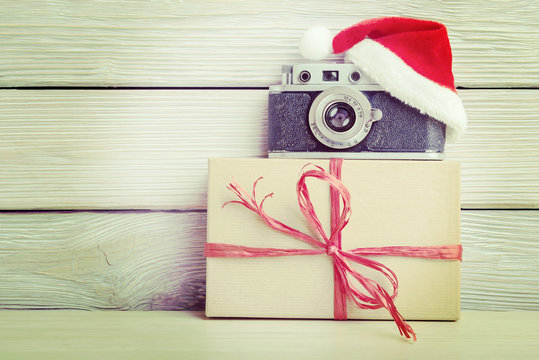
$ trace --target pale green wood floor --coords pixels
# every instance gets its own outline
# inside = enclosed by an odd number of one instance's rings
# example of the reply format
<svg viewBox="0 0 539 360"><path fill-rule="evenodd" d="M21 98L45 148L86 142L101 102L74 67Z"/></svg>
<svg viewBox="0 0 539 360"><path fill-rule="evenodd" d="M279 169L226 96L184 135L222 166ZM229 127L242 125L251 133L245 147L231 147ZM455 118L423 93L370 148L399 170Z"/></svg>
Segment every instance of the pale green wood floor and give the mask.
<svg viewBox="0 0 539 360"><path fill-rule="evenodd" d="M535 359L539 350L539 312L463 312L459 322L410 322L419 337L415 344L401 339L393 322L387 321L279 320L225 319L207 319L199 312L155 312L11 311L0 312L0 359L160 359L394 359Z"/></svg>

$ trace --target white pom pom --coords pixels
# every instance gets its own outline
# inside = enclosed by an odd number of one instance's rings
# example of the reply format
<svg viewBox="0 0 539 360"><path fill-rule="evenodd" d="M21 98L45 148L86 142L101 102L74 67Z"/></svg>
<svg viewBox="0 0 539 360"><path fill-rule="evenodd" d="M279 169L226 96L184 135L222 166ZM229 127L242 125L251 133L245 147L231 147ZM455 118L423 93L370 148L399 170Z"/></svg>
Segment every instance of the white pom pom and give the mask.
<svg viewBox="0 0 539 360"><path fill-rule="evenodd" d="M304 57L311 60L321 60L327 57L333 50L332 46L332 42L333 38L331 32L326 28L321 26L317 26L309 29L305 32L302 38L300 46L300 52L302 55Z"/></svg>

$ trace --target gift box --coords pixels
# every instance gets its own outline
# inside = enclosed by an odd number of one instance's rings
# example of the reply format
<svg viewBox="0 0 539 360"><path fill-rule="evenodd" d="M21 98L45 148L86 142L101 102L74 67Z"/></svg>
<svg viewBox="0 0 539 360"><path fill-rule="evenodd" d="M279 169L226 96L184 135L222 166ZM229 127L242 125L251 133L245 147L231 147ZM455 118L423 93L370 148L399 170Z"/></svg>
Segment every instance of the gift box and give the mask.
<svg viewBox="0 0 539 360"><path fill-rule="evenodd" d="M398 254L419 249L460 249L460 165L454 162L429 161L345 160L341 165L340 181L349 193L350 208L349 221L340 233L342 251L330 246L320 249L285 232L274 229L260 216L244 206L233 191L237 185L243 187L247 197L252 196L253 185L257 180L255 198L258 207L267 194L274 194L263 201L263 212L281 223L323 243L322 237L298 206L298 190L305 191L298 184L298 178L310 170L323 174L303 179L308 191L308 198L327 237L331 234L330 180L321 181L322 175L329 180L330 160L238 159L210 159L209 167L207 242L206 315L210 317L311 318L336 318L335 257L337 251L344 260L347 249L366 249L358 263L346 258L348 264L357 272L390 293L393 285L382 269L390 269L398 280L398 293L394 298L394 304L405 320L457 320L459 316L460 255L449 258L426 258ZM358 307L351 297L345 297L345 319L396 319L387 306L376 309ZM351 283L368 295L377 289L365 291L352 276L346 275ZM370 259L386 267L365 266ZM289 248L302 254L286 256ZM339 213L346 207L341 199ZM273 249L258 253L256 249Z"/></svg>

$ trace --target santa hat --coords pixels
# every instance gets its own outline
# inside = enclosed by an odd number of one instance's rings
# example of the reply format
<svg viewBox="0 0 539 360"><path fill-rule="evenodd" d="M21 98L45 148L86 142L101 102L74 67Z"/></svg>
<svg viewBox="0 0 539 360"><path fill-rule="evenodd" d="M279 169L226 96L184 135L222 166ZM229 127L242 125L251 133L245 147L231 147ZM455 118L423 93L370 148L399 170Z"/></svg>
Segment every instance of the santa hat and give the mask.
<svg viewBox="0 0 539 360"><path fill-rule="evenodd" d="M333 38L329 30L319 27L312 28L304 35L301 45L301 52L304 57L314 60L321 60L332 52L336 54L346 52L346 60L353 63L392 95L405 103L446 124L446 133L448 142L455 142L466 128L467 118L461 101L456 92L452 70L452 54L445 26L437 22L397 17L388 17L363 21L342 31Z"/></svg>

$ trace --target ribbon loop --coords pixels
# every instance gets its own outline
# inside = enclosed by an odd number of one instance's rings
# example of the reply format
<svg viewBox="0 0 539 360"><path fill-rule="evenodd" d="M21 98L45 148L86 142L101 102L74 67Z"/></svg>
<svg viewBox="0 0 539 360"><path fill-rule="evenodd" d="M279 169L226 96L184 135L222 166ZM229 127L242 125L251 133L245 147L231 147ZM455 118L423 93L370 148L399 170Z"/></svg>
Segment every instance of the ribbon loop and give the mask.
<svg viewBox="0 0 539 360"><path fill-rule="evenodd" d="M322 238L327 245L336 245L340 250L340 242L335 242L335 238L347 224L351 214L350 199L350 194L348 190L344 185L339 178L319 167L315 169L304 171L297 183L297 196L300 209L305 218L312 227ZM331 191L335 191L340 198L336 201L342 200L344 205L343 210L337 222L332 221L330 237L328 237L323 229L310 198L309 191L306 182L307 178L315 178L326 182L331 186Z"/></svg>

